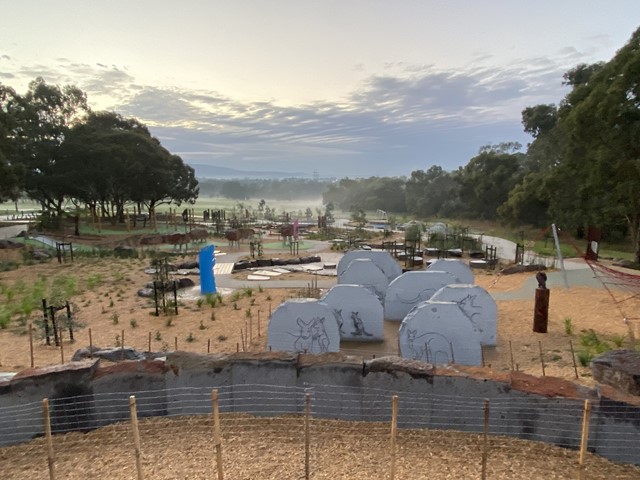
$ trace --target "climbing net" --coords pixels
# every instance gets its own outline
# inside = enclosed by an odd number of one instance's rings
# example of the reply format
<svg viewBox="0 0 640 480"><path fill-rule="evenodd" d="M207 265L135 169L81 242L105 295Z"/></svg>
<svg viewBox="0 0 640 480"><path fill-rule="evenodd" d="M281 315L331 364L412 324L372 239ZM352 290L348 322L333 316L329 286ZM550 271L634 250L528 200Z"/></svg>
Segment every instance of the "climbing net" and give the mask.
<svg viewBox="0 0 640 480"><path fill-rule="evenodd" d="M611 297L625 322L636 321L640 321L640 317L629 314L636 311L640 297L640 275L636 275L612 268L594 260L585 257L586 262L593 272L596 278L600 281Z"/></svg>

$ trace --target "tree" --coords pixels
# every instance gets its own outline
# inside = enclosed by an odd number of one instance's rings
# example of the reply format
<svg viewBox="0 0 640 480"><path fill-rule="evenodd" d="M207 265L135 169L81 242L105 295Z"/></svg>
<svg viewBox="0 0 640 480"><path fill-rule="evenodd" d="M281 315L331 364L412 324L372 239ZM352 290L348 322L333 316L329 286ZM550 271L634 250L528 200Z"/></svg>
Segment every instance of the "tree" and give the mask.
<svg viewBox="0 0 640 480"><path fill-rule="evenodd" d="M637 29L624 47L620 49L611 61L590 70L587 80L579 79L582 83L577 85L567 96L560 113L560 125L567 133L567 142L562 161L557 170L558 183L566 183L575 200L573 204L577 212L569 221L575 226L586 226L589 222L612 229L625 225L629 228L637 259L640 263L640 197L637 193L640 189L640 81L640 29ZM552 199L551 210L561 216L563 205L556 199ZM576 77L572 76L570 81L577 82Z"/></svg>
<svg viewBox="0 0 640 480"><path fill-rule="evenodd" d="M456 173L456 179L460 186L460 198L464 206L466 215L492 220L497 218L497 210L507 199L510 191L521 180L523 172L524 154L518 153L506 153L514 150L513 144L501 144L497 146L486 146L481 148L479 154L471 159L467 165L459 169Z"/></svg>
<svg viewBox="0 0 640 480"><path fill-rule="evenodd" d="M16 201L23 189L24 173L24 169L22 164L16 162L16 146L15 137L18 133L19 125L18 119L16 114L20 109L20 104L22 100L13 89L0 84L0 201L12 200Z"/></svg>
<svg viewBox="0 0 640 480"><path fill-rule="evenodd" d="M536 138L549 132L556 126L558 110L555 104L546 104L525 108L522 113L522 123L524 127L524 131Z"/></svg>
<svg viewBox="0 0 640 480"><path fill-rule="evenodd" d="M185 165L180 158L164 149L158 140L151 136L146 126L134 119L125 119L113 112L101 112L89 115L86 122L71 128L61 149L59 166L69 173L61 180L61 187L70 196L89 205L94 210L99 204L104 214L123 222L125 204L132 201L146 206L151 217L159 204L172 202L179 205L183 202L193 202L198 194L197 182L193 169Z"/></svg>
<svg viewBox="0 0 640 480"><path fill-rule="evenodd" d="M455 216L461 209L459 203L459 185L450 173L443 170L440 166L434 165L429 168L426 172L422 170L418 170L411 173L411 177L406 181L406 200L408 211L419 217L425 218L441 216Z"/></svg>
<svg viewBox="0 0 640 480"><path fill-rule="evenodd" d="M29 83L29 88L21 103L22 108L17 113L18 128L15 134L16 160L24 165L25 177L25 190L29 197L41 203L42 207L58 217L62 214L65 196L61 181L66 173L57 165L61 146L71 127L82 120L90 110L87 103L86 94L76 87L68 85L63 87L48 84L40 77Z"/></svg>

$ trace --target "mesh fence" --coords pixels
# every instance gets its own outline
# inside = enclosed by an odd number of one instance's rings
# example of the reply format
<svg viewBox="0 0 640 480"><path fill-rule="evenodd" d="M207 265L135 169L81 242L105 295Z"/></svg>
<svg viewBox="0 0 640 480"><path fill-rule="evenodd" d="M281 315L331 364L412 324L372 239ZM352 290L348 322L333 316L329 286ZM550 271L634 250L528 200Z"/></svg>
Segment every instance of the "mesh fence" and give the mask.
<svg viewBox="0 0 640 480"><path fill-rule="evenodd" d="M46 435L43 402L0 408L0 469L4 478L99 478L205 479L212 478L324 478L494 478L566 478L582 475L586 478L640 478L640 454L637 410L621 404L594 403L585 423L585 405L579 402L518 396L505 400L399 392L382 389L309 384L303 388L245 384L218 387L216 403L209 387L135 392L133 411L131 395L125 392L84 395L47 400L52 436ZM139 470L136 461L135 430L139 436ZM216 445L220 445L221 463L216 462ZM397 416L393 408L393 396L397 394ZM214 422L214 409L219 411L219 422ZM602 457L615 458L617 464Z"/></svg>

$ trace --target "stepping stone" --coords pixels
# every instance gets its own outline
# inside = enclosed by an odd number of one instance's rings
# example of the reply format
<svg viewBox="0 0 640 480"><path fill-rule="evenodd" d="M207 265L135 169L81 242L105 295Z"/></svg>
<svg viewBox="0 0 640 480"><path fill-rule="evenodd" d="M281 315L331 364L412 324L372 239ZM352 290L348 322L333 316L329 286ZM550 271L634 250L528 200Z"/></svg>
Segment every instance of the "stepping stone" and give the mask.
<svg viewBox="0 0 640 480"><path fill-rule="evenodd" d="M291 271L283 268L275 268L271 271L276 272L281 274L290 273L290 272Z"/></svg>
<svg viewBox="0 0 640 480"><path fill-rule="evenodd" d="M255 272L255 275L262 276L266 276L271 277L280 276L282 273L274 271L264 270L260 270Z"/></svg>
<svg viewBox="0 0 640 480"><path fill-rule="evenodd" d="M248 274L247 280L254 281L266 281L270 280L271 277L263 275L259 275L251 274L249 276Z"/></svg>

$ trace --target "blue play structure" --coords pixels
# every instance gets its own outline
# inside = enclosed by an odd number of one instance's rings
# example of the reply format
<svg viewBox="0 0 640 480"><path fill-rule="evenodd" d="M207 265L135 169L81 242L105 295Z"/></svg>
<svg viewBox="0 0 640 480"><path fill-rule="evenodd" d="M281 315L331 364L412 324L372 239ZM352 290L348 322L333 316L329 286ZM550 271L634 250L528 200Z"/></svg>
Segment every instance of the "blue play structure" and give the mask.
<svg viewBox="0 0 640 480"><path fill-rule="evenodd" d="M199 255L200 285L201 293L203 295L216 293L216 288L213 270L215 264L214 249L214 245L209 245L200 250Z"/></svg>

